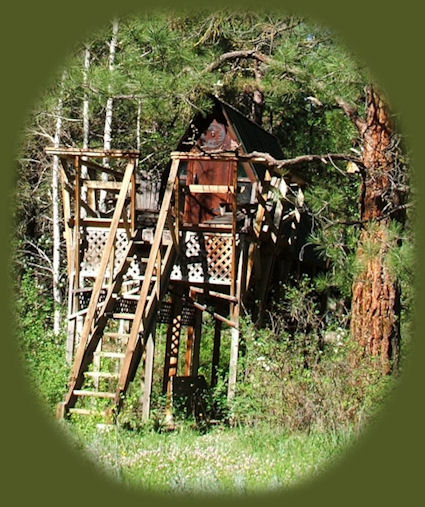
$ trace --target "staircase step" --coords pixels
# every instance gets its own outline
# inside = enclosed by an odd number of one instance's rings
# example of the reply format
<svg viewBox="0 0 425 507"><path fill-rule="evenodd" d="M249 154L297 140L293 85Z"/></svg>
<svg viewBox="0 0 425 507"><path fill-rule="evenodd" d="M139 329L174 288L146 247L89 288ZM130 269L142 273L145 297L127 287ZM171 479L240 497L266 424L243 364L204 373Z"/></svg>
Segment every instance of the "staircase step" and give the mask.
<svg viewBox="0 0 425 507"><path fill-rule="evenodd" d="M85 375L90 377L99 378L106 378L115 379L119 378L119 374L115 373L105 372L95 371L97 372L91 371L89 372L85 372Z"/></svg>
<svg viewBox="0 0 425 507"><path fill-rule="evenodd" d="M106 332L105 334L104 332L104 337L113 338L119 338L117 339L124 338L128 338L130 335L128 333L110 332Z"/></svg>
<svg viewBox="0 0 425 507"><path fill-rule="evenodd" d="M121 299L127 300L138 301L140 299L139 295L133 294L126 294L128 295L123 294L121 297Z"/></svg>
<svg viewBox="0 0 425 507"><path fill-rule="evenodd" d="M91 416L89 415L96 416L106 417L110 415L107 411L99 411L81 408L70 408L69 411L70 414L84 415Z"/></svg>
<svg viewBox="0 0 425 507"><path fill-rule="evenodd" d="M74 389L73 394L77 396L83 396L94 397L105 398L114 399L115 397L115 393L105 392L95 391L79 390L75 390Z"/></svg>
<svg viewBox="0 0 425 507"><path fill-rule="evenodd" d="M133 261L146 264L148 262L149 258L143 257L137 257L135 260L134 257L127 257L126 260L128 262L133 262Z"/></svg>
<svg viewBox="0 0 425 507"><path fill-rule="evenodd" d="M134 314L132 313L113 313L112 316L112 318L116 319L129 320L133 320L134 318Z"/></svg>
<svg viewBox="0 0 425 507"><path fill-rule="evenodd" d="M125 354L121 352L114 352L101 351L97 352L94 352L94 355L98 355L101 357L111 358L115 358L120 359L125 357Z"/></svg>

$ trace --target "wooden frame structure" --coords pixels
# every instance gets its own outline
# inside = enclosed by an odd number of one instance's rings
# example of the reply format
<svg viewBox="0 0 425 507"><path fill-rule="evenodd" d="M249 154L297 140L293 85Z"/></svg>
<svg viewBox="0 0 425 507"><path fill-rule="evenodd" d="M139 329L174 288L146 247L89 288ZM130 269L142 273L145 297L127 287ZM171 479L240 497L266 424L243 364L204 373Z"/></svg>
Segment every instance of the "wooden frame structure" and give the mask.
<svg viewBox="0 0 425 507"><path fill-rule="evenodd" d="M167 418L172 419L172 399L175 392L188 392L204 381L198 375L203 313L208 311L215 320L214 343L211 372L211 386L217 384L222 325L231 327L228 399L235 397L239 340L239 316L251 282L257 276L256 297L265 301L273 267L281 241L282 223L299 220L295 200L288 195L285 179L270 168L267 160L260 157L248 158L237 152L176 151L171 153L171 161L159 210L153 218L137 206L138 187L136 175L138 152L117 150L85 150L70 148L46 148L47 153L60 158L64 225L69 278L67 360L73 363L65 400L58 406L58 416L99 413L107 417L119 412L128 388L141 363L143 372L142 416L145 421L149 416L155 344L155 329L158 322L168 322L168 329L163 372L163 392L168 395ZM226 195L226 211L211 220L187 224L187 203L199 196ZM187 181L187 163L224 164L229 171L230 185ZM187 327L184 367L180 376L178 369L183 327ZM101 212L97 204L98 192L105 192L111 209ZM240 203L239 196L248 179L250 187L249 202ZM88 400L105 399L109 405L94 410ZM266 167L261 178L252 168L254 164ZM103 166L96 160L110 158L113 168ZM247 178L237 175L242 166ZM100 179L103 172L109 180Z"/></svg>

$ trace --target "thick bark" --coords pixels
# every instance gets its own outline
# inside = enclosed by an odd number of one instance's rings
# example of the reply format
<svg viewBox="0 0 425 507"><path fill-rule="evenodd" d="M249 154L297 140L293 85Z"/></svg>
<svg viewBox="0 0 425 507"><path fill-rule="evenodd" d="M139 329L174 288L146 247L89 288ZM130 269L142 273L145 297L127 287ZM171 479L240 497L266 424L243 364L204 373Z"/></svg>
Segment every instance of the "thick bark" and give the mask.
<svg viewBox="0 0 425 507"><path fill-rule="evenodd" d="M391 371L392 360L396 360L400 338L399 318L400 314L400 292L396 278L387 265L386 254L393 245L387 229L391 218L385 216L393 209L399 207L401 200L401 194L395 184L397 170L396 161L392 147L393 127L388 110L381 96L370 86L367 90L367 109L365 122L361 122L355 117L363 143L363 180L360 199L360 211L361 221L367 223L361 233L357 256L361 268L354 281L353 286L351 329L352 337L359 343L361 352L380 356L383 373L387 373ZM391 217L400 220L402 216Z"/></svg>

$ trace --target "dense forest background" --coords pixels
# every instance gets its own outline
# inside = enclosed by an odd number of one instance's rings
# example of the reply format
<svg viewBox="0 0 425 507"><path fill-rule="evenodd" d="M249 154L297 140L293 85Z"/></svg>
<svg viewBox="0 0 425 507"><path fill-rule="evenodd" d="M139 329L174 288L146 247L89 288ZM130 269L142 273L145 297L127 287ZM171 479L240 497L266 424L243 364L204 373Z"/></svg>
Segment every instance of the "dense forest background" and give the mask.
<svg viewBox="0 0 425 507"><path fill-rule="evenodd" d="M224 11L215 13L163 14L117 20L75 49L27 121L16 178L16 200L15 275L19 334L29 374L36 379L40 392L51 408L62 398L66 380L64 317L66 310L66 260L62 243L57 168L43 150L48 145L107 147L141 150L140 167L159 178L194 113L212 107L207 94L214 93L277 136L287 160L303 155L321 155L297 162L296 169L307 183L302 212L306 231L286 278L275 282L262 328L246 316L237 396L229 407L224 396L226 354L223 354L223 376L211 396L211 405L219 406L224 420L248 426L263 422L290 430L335 430L361 424L376 409L402 366L410 334L413 294L413 210L407 158L397 127L397 118L389 111L383 91L376 88L372 77L326 29L311 25L304 19L266 14L238 14ZM365 125L378 119L383 127L385 161L372 164ZM132 429L139 425L136 391L121 419ZM375 301L388 301L387 307L367 315ZM205 346L212 342L211 333L206 333ZM372 297L363 298L367 287ZM159 393L156 406L162 407Z"/></svg>

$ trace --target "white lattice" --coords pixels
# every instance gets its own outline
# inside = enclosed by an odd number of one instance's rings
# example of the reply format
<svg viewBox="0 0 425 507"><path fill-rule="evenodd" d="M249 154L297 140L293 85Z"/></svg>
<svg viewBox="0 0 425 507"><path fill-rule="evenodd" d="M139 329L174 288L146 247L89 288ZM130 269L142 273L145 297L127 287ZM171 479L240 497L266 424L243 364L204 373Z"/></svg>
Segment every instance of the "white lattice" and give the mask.
<svg viewBox="0 0 425 507"><path fill-rule="evenodd" d="M97 275L102 255L106 244L109 229L92 227L87 227L85 237L83 241L83 258L81 264L81 277L91 277L95 278ZM116 274L120 263L122 259L128 244L128 238L125 230L118 230L116 235L115 246L114 275ZM139 263L135 260L131 263L127 273L127 278L135 277L140 275ZM106 276L109 276L109 266L106 272Z"/></svg>
<svg viewBox="0 0 425 507"><path fill-rule="evenodd" d="M182 254L179 264L174 265L171 277L172 280L183 280L191 282L230 283L231 266L232 258L232 236L228 234L212 234L198 233L187 231L184 238L184 245Z"/></svg>

